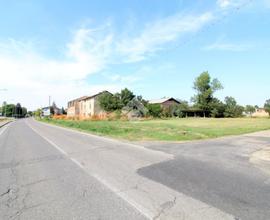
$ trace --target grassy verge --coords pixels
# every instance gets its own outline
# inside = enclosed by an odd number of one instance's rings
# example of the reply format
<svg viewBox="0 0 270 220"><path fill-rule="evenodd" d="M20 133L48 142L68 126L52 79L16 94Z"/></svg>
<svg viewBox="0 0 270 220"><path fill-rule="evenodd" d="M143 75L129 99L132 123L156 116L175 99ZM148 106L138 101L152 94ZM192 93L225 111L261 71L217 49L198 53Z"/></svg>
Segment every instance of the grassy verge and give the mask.
<svg viewBox="0 0 270 220"><path fill-rule="evenodd" d="M240 118L234 119L190 118L184 119L152 120L144 121L79 121L55 119L41 119L41 121L88 132L100 135L109 136L115 138L139 141L143 140L176 141L193 140L213 138L230 135L236 135L258 131L270 129L270 120L266 118Z"/></svg>

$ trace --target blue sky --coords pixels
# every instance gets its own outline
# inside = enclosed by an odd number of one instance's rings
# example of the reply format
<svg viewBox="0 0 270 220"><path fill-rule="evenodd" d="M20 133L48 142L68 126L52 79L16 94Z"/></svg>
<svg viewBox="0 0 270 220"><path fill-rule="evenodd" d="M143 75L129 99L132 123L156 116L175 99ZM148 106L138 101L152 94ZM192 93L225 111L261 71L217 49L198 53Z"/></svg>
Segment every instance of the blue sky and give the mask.
<svg viewBox="0 0 270 220"><path fill-rule="evenodd" d="M252 104L263 105L264 101L270 97L270 63L269 59L270 45L270 0L196 0L192 1L186 0L137 0L129 1L125 0L89 1L85 0L67 1L38 0L0 1L0 89L4 88L8 91L0 91L0 101L19 102L32 109L48 104L48 96L51 95L53 100L60 106L66 106L67 101L73 98L97 92L105 89L114 92L127 87L139 95L143 95L146 99L152 99L171 96L189 101L194 94L192 86L195 77L204 71L208 71L214 77L219 79L224 84L224 89L216 94L221 100L226 96L234 96L241 105Z"/></svg>

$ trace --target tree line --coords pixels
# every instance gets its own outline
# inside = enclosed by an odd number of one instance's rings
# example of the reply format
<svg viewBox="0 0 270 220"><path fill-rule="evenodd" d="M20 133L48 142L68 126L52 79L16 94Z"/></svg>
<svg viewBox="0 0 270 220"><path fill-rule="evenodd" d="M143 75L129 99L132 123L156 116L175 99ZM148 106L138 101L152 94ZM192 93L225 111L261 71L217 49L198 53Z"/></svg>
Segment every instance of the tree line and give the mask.
<svg viewBox="0 0 270 220"><path fill-rule="evenodd" d="M140 96L137 96L131 91L126 88L115 94L105 93L100 96L99 100L101 108L108 112L121 111L133 111L135 115L145 117L143 116L162 117L186 117L191 115L196 116L219 118L228 117L233 118L238 117L242 117L244 112L250 116L260 107L251 105L243 106L239 105L234 97L228 96L222 101L215 97L216 92L223 89L222 83L216 78L212 79L208 72L203 72L194 80L193 87L195 94L191 99L192 105L189 105L188 101L179 100L180 104L171 105L167 108L162 108L160 104L150 104ZM264 109L270 114L270 99L265 102Z"/></svg>
<svg viewBox="0 0 270 220"><path fill-rule="evenodd" d="M0 109L0 111L2 116L10 117L21 118L25 117L27 114L27 109L26 107L22 107L20 103L14 104L7 104L5 101Z"/></svg>

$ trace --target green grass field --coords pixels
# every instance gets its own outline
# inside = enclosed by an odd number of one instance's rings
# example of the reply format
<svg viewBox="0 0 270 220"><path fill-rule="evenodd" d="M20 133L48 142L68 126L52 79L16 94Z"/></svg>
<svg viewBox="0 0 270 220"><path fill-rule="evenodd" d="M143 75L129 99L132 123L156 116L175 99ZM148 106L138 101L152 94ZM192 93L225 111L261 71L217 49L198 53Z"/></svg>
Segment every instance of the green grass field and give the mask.
<svg viewBox="0 0 270 220"><path fill-rule="evenodd" d="M236 135L270 129L270 119L266 118L244 118L230 119L194 118L185 118L183 119L151 120L141 121L78 121L54 119L40 119L42 121L66 127L68 127L95 134L107 136L115 138L137 141L153 140L168 141L180 141L213 138L230 135Z"/></svg>

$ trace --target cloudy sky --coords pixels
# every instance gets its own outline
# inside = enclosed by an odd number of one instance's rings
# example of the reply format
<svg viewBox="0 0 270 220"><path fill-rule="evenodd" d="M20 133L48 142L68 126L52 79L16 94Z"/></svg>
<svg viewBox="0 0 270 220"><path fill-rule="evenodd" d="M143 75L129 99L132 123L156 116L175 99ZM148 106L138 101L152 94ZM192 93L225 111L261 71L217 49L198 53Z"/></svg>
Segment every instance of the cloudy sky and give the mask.
<svg viewBox="0 0 270 220"><path fill-rule="evenodd" d="M67 101L74 98L104 90L115 92L126 86L139 95L143 95L147 99L166 97L174 97L187 100L193 95L192 85L194 78L204 71L208 71L213 77L217 77L224 84L224 90L217 93L218 97L222 99L227 95L235 97L240 104L254 104L263 105L264 101L270 97L270 0L172 0L168 1L160 0L98 0L94 1L82 0L71 1L39 0L0 0L0 103L6 100L13 103L18 102L30 109L34 109L48 104L49 94L57 105L66 107Z"/></svg>

